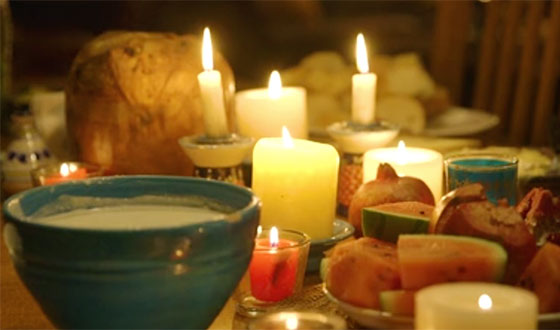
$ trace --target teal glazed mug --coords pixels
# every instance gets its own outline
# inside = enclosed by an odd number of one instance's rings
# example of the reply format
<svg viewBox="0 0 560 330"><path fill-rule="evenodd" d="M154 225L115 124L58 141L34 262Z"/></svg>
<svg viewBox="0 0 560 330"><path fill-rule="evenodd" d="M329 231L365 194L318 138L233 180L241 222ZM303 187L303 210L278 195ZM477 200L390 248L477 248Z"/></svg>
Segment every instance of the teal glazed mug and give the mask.
<svg viewBox="0 0 560 330"><path fill-rule="evenodd" d="M518 161L516 157L508 155L488 154L458 154L447 157L445 161L446 188L448 192L465 185L473 183L480 183L484 186L488 200L495 203L502 199L506 199L509 205L515 205L517 200L517 183Z"/></svg>

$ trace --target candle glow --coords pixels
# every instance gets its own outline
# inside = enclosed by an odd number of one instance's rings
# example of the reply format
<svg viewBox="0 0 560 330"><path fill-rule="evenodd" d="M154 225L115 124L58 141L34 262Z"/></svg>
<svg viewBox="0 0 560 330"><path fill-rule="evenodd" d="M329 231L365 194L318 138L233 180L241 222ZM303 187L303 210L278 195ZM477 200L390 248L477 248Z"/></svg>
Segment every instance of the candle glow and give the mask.
<svg viewBox="0 0 560 330"><path fill-rule="evenodd" d="M297 318L292 316L286 319L286 329L293 330L297 329L298 327L298 323L299 323Z"/></svg>
<svg viewBox="0 0 560 330"><path fill-rule="evenodd" d="M280 75L278 71L274 70L271 74L269 79L268 90L268 94L271 99L278 99L281 97L282 93L282 84Z"/></svg>
<svg viewBox="0 0 560 330"><path fill-rule="evenodd" d="M478 302L478 306L483 310L488 310L492 308L492 300L490 296L486 294L483 294L479 297Z"/></svg>
<svg viewBox="0 0 560 330"><path fill-rule="evenodd" d="M204 30L203 34L202 55L202 64L205 71L208 71L213 70L213 53L211 37L210 32L208 27L207 26Z"/></svg>
<svg viewBox="0 0 560 330"><path fill-rule="evenodd" d="M60 175L63 177L65 177L69 176L70 172L70 170L68 164L64 163L63 163L60 168Z"/></svg>
<svg viewBox="0 0 560 330"><path fill-rule="evenodd" d="M365 73L369 72L369 68L367 51L363 34L359 33L357 37L356 47L356 51L357 67L360 72L361 73Z"/></svg>
<svg viewBox="0 0 560 330"><path fill-rule="evenodd" d="M293 140L286 126L283 126L282 129L282 138L283 144L285 148L292 148L294 147Z"/></svg>
<svg viewBox="0 0 560 330"><path fill-rule="evenodd" d="M269 239L270 243L270 246L275 248L278 247L279 239L278 235L278 231L276 227L274 226L273 226L270 231Z"/></svg>

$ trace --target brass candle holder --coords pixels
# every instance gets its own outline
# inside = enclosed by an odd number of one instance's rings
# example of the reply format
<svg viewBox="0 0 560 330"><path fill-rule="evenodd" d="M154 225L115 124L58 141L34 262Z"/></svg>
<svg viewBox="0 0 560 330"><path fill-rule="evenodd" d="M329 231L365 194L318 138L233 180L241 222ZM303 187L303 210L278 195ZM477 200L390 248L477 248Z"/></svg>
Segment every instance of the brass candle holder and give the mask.
<svg viewBox="0 0 560 330"><path fill-rule="evenodd" d="M348 121L343 121L331 124L327 128L327 132L335 141L341 154L341 158L339 174L337 201L337 214L343 217L347 217L349 206L353 196L356 191L362 183L363 177L363 155L367 150L386 146L390 142L399 134L399 128L395 125L384 122L376 122L369 124L360 124Z"/></svg>

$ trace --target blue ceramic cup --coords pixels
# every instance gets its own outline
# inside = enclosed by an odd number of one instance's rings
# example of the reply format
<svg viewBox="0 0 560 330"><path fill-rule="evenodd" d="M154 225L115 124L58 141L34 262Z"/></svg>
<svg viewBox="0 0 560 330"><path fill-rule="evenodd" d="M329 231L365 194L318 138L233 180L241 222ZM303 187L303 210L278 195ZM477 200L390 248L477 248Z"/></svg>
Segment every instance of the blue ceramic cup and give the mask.
<svg viewBox="0 0 560 330"><path fill-rule="evenodd" d="M505 155L481 154L468 154L466 155L457 155L448 157L445 161L446 182L447 192L451 191L462 186L473 183L480 183L484 186L488 200L494 203L501 199L506 199L510 205L515 205L517 198L517 181L518 161L516 157Z"/></svg>
<svg viewBox="0 0 560 330"><path fill-rule="evenodd" d="M7 223L4 227L4 239L18 274L50 320L59 328L105 328L138 329L153 328L207 328L231 295L248 266L252 254L259 215L260 203L250 190L223 182L185 177L155 176L122 176L91 179L32 189L13 196L4 203L3 210ZM38 214L55 215L79 208L91 213L90 207L120 205L137 202L144 205L149 198L151 204L185 206L186 201L192 201L194 206L220 210L220 216L198 222L168 226L160 224L156 215L148 227L116 229L72 227L43 222Z"/></svg>

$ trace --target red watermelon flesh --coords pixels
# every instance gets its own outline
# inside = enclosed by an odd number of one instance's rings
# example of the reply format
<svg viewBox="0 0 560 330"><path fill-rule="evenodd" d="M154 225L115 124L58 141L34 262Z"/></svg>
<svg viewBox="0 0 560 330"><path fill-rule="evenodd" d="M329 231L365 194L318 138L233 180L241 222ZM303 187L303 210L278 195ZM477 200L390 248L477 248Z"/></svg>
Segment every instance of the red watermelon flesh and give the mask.
<svg viewBox="0 0 560 330"><path fill-rule="evenodd" d="M501 245L487 240L471 237L444 235L400 235L397 245L401 282L403 289L412 290L417 290L433 284L460 281L473 281L494 282L502 280L507 260L507 253Z"/></svg>
<svg viewBox="0 0 560 330"><path fill-rule="evenodd" d="M392 290L400 288L400 282L396 249L395 245L371 238L364 237L357 240L337 245L330 257L326 279L327 288L338 299L357 306L379 309L379 291Z"/></svg>
<svg viewBox="0 0 560 330"><path fill-rule="evenodd" d="M545 313L560 312L560 246L550 243L545 243L539 250L521 277L519 285L534 292L537 296L539 300L539 313Z"/></svg>

